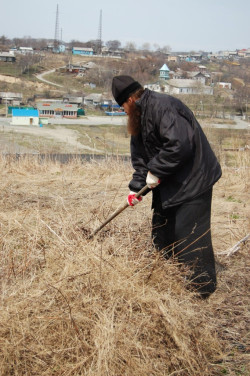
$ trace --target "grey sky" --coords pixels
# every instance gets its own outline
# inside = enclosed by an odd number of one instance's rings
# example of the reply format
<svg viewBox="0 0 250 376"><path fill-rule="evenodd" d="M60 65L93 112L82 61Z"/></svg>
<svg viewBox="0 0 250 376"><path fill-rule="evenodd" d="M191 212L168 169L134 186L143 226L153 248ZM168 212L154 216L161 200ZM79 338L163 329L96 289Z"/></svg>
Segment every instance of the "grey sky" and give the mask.
<svg viewBox="0 0 250 376"><path fill-rule="evenodd" d="M28 36L36 38L54 38L56 17L56 8L59 4L59 29L64 41L69 42L73 39L86 41L97 38L98 34L100 12L102 8L102 41L118 39L123 45L127 42L133 41L138 48L144 43L150 43L152 48L155 43L161 46L169 45L173 51L181 51L202 50L215 52L219 50L232 50L244 48L250 48L250 0L157 0L153 1L147 0L128 0L124 1L110 0L73 0L0 0L0 36L4 35L10 38Z"/></svg>

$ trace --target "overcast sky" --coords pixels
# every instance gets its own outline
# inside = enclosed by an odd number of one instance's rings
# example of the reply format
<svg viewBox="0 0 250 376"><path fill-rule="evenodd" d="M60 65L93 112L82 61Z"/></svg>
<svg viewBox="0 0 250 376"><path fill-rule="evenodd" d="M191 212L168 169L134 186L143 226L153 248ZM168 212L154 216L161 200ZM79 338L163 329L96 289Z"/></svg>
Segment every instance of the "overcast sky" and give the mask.
<svg viewBox="0 0 250 376"><path fill-rule="evenodd" d="M116 39L120 41L123 46L128 42L133 41L139 48L145 43L149 43L153 49L154 44L161 46L169 45L173 51L195 51L202 50L207 51L232 50L246 48L250 48L250 0L126 0L122 1L112 0L21 0L0 0L0 36L4 35L9 38L28 36L36 38L54 38L55 32L57 3L59 7L59 33L65 42L69 42L73 39L83 41L97 39L100 21L100 13L102 9L102 38L103 42Z"/></svg>

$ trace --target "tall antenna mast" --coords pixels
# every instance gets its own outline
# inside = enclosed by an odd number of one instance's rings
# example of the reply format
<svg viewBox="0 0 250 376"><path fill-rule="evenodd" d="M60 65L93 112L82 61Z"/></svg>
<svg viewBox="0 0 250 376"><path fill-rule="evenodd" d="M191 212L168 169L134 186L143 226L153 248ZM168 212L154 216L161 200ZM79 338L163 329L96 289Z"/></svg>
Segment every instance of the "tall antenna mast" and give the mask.
<svg viewBox="0 0 250 376"><path fill-rule="evenodd" d="M97 46L97 50L98 54L101 54L102 50L102 10L100 10L99 25L98 31Z"/></svg>
<svg viewBox="0 0 250 376"><path fill-rule="evenodd" d="M55 30L54 44L54 48L57 49L58 49L59 43L59 7L57 3L56 19Z"/></svg>

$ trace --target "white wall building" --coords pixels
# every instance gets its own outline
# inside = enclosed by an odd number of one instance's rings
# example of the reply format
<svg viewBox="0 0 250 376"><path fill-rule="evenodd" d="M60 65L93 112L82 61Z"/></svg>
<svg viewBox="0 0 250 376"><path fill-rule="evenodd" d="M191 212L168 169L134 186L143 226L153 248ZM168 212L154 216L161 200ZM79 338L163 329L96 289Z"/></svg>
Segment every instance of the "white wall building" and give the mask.
<svg viewBox="0 0 250 376"><path fill-rule="evenodd" d="M39 114L38 110L34 109L13 109L12 112L12 119L11 124L14 125L32 125L39 126Z"/></svg>
<svg viewBox="0 0 250 376"><path fill-rule="evenodd" d="M171 94L193 94L197 95L200 94L209 95L213 95L213 88L209 86L207 86L197 80L187 79L169 79L165 88L165 92Z"/></svg>

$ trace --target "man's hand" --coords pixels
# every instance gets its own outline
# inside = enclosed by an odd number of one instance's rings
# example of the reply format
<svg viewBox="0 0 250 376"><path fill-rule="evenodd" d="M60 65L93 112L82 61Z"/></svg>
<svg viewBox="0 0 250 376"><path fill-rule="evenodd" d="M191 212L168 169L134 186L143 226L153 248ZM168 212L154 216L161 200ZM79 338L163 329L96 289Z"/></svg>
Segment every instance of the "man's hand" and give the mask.
<svg viewBox="0 0 250 376"><path fill-rule="evenodd" d="M160 184L160 179L152 174L149 170L147 175L146 182L146 183L149 189L153 189L154 188Z"/></svg>
<svg viewBox="0 0 250 376"><path fill-rule="evenodd" d="M136 193L132 191L131 190L127 198L127 203L128 201L129 206L134 206L141 201L142 201L142 196L141 196L137 198L135 197Z"/></svg>

